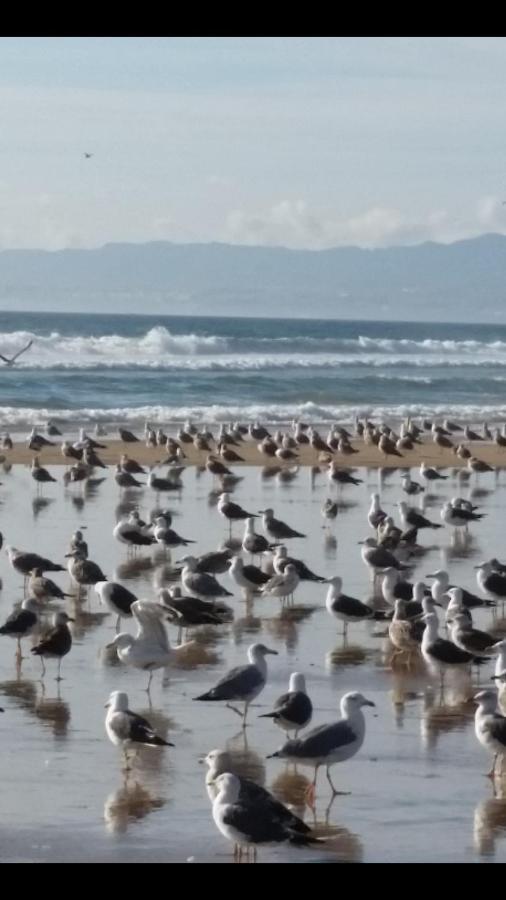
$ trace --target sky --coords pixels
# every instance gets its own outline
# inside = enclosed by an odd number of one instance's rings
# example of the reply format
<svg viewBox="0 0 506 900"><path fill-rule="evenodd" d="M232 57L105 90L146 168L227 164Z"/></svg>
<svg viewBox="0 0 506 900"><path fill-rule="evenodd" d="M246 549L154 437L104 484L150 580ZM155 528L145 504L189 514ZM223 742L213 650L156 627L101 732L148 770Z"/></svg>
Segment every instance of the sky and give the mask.
<svg viewBox="0 0 506 900"><path fill-rule="evenodd" d="M109 242L175 241L179 243L211 241L317 249L350 244L366 247L414 244L427 240L447 242L492 231L506 234L506 64L506 37L264 38L31 38L0 38L0 248L97 247Z"/></svg>

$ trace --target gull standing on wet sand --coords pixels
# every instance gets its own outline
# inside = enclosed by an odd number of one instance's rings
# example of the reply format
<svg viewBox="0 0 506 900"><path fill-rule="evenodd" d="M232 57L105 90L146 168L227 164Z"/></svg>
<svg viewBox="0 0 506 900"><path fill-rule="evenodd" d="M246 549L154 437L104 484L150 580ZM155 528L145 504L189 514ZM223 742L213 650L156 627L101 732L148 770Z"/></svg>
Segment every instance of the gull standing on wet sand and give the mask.
<svg viewBox="0 0 506 900"><path fill-rule="evenodd" d="M218 682L216 686L207 692L192 699L200 701L226 701L226 706L243 718L243 728L245 727L248 709L252 701L258 696L265 686L267 678L267 667L265 656L269 654L278 655L276 651L268 648L263 644L257 643L250 646L247 653L250 664L233 668ZM244 702L244 713L231 705L229 701L235 701Z"/></svg>
<svg viewBox="0 0 506 900"><path fill-rule="evenodd" d="M40 656L42 667L42 675L45 676L45 671L44 658L58 658L58 673L56 678L57 682L62 680L60 674L62 658L69 652L72 646L72 636L67 623L75 621L64 612L58 612L54 614L53 628L48 635L39 642L36 646L31 649L32 654Z"/></svg>
<svg viewBox="0 0 506 900"><path fill-rule="evenodd" d="M250 847L253 851L253 859L256 860L256 845L286 843L301 846L320 843L320 839L314 837L310 834L291 828L284 820L273 817L271 802L266 802L260 797L256 797L252 800L241 798L241 782L234 774L228 773L220 775L216 780L217 796L213 803L213 819L218 829L226 838L234 843L234 859L241 860L243 848L249 853Z"/></svg>
<svg viewBox="0 0 506 900"><path fill-rule="evenodd" d="M497 691L490 689L479 692L474 698L478 703L478 707L475 713L475 733L478 740L493 756L493 765L487 777L494 778L496 773L496 766L499 755L501 759L501 775L504 757L506 753L506 718L499 713L497 708L498 700Z"/></svg>
<svg viewBox="0 0 506 900"><path fill-rule="evenodd" d="M338 794L330 777L330 766L346 760L355 755L363 744L365 733L365 718L362 711L363 706L376 706L373 702L366 699L360 692L351 692L344 695L340 701L341 719L337 722L316 727L302 738L289 740L277 751L268 757L287 759L292 762L314 767L315 771L314 778L310 792L313 803L319 766L325 765L328 780L334 795Z"/></svg>
<svg viewBox="0 0 506 900"><path fill-rule="evenodd" d="M115 647L120 660L127 665L149 672L148 684L146 689L149 694L154 671L159 668L166 668L172 660L172 651L165 626L161 619L163 612L160 606L152 601L144 600L136 600L131 607L131 611L136 620L138 628L136 636L126 633L117 634L113 641L106 645L107 649Z"/></svg>
<svg viewBox="0 0 506 900"><path fill-rule="evenodd" d="M273 719L274 723L289 735L289 731L295 731L295 738L297 738L299 730L304 729L311 721L313 710L312 702L306 692L305 676L295 671L290 677L288 691L279 697L276 701L272 712L260 715L259 718L267 717Z"/></svg>
<svg viewBox="0 0 506 900"><path fill-rule="evenodd" d="M124 756L125 770L129 772L129 764L128 751L132 745L141 744L153 747L164 746L175 746L156 734L147 720L139 715L129 710L128 705L128 694L118 691L114 691L110 694L109 701L104 705L108 710L105 721L106 732L111 742L116 746L121 746Z"/></svg>

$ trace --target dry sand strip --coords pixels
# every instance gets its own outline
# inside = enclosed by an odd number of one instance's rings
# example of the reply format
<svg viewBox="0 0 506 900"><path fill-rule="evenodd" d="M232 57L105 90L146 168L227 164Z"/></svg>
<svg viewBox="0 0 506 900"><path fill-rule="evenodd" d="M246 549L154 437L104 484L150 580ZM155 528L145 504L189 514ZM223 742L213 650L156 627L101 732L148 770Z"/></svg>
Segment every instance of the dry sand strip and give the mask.
<svg viewBox="0 0 506 900"><path fill-rule="evenodd" d="M466 467L466 463L458 458L452 450L438 448L430 440L410 451L403 451L402 458L392 456L384 457L377 447L365 446L359 439L350 442L359 452L350 456L336 453L332 457L340 467L357 467L416 468L423 461L432 466L454 468ZM110 441L104 438L99 442L106 444L106 449L96 451L105 464L112 465L118 463L122 454L126 453L143 465L150 466L163 461L168 456L164 448L146 446L143 442L133 443L124 443L118 440ZM292 465L310 466L322 464L322 455L305 445L298 449L298 460L288 463L264 456L258 450L254 442L246 440L234 450L244 459L244 463L226 463L229 468L234 469L243 465L288 467ZM69 461L62 457L60 446L46 447L36 454L23 443L15 443L12 450L0 452L10 462L16 464L29 464L37 454L42 465L70 465ZM473 455L495 467L506 467L506 449L498 448L493 442L465 441L466 445ZM205 465L208 453L194 449L193 444L184 444L187 465Z"/></svg>

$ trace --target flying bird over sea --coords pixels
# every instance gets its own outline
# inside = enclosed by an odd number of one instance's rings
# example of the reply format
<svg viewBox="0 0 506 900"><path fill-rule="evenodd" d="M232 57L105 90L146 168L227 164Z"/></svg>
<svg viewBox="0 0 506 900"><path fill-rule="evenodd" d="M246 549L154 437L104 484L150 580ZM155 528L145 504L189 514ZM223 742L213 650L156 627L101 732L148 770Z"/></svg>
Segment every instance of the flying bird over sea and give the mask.
<svg viewBox="0 0 506 900"><path fill-rule="evenodd" d="M13 356L9 358L1 354L0 353L0 358L8 367L13 366L21 354L27 351L33 345L33 340L30 340L28 344L20 350Z"/></svg>

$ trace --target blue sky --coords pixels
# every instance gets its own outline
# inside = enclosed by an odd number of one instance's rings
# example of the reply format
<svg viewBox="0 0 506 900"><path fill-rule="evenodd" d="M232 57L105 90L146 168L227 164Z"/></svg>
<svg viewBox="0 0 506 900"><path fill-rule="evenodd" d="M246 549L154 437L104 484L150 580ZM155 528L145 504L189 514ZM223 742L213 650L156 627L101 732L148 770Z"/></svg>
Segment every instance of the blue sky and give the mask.
<svg viewBox="0 0 506 900"><path fill-rule="evenodd" d="M448 241L489 231L506 232L506 54L505 38L326 38L0 38L0 247L97 246L109 241L223 241L316 248L347 244L374 246L416 243L428 239Z"/></svg>

